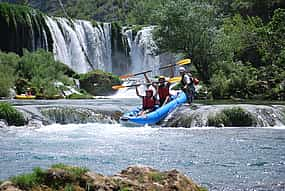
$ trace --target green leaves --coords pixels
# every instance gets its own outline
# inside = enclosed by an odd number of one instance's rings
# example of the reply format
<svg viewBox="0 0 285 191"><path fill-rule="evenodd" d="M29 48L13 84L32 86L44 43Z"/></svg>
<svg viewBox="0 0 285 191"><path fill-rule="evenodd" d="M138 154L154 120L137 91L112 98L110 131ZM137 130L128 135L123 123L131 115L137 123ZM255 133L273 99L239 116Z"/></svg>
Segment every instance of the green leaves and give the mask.
<svg viewBox="0 0 285 191"><path fill-rule="evenodd" d="M216 36L219 20L216 14L215 8L209 4L204 2L194 2L183 0L179 0L175 1L168 1L159 8L156 15L156 21L158 26L154 34L157 44L162 51L178 53L182 53L187 56L192 58L194 64L202 79L207 82L210 78L209 69L210 65L213 61L212 50L214 37Z"/></svg>
<svg viewBox="0 0 285 191"><path fill-rule="evenodd" d="M8 103L2 102L4 103L0 103L0 119L3 119L7 121L8 125L22 126L22 125L26 124L26 121L22 113L21 113L14 108Z"/></svg>

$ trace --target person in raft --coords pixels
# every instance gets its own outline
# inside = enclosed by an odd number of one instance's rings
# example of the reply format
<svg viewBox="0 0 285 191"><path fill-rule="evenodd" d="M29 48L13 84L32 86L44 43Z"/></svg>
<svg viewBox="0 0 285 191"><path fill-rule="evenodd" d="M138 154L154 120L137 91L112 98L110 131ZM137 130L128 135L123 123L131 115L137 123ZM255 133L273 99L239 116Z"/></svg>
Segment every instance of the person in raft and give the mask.
<svg viewBox="0 0 285 191"><path fill-rule="evenodd" d="M194 84L194 79L192 77L191 73L186 73L186 69L183 67L179 67L179 72L181 76L181 82L180 80L181 86L182 91L186 94L188 103L191 104L193 102L194 98L195 89Z"/></svg>
<svg viewBox="0 0 285 191"><path fill-rule="evenodd" d="M170 83L166 81L164 76L160 76L158 80L158 83L153 83L153 85L155 88L159 98L159 103L160 107L164 105L170 101L170 93L169 89L170 87Z"/></svg>
<svg viewBox="0 0 285 191"><path fill-rule="evenodd" d="M152 89L147 89L145 92L145 96L140 95L138 90L138 86L136 86L136 93L138 97L142 98L142 109L140 113L137 115L145 115L147 113L151 112L155 109L155 105L156 101L155 96Z"/></svg>

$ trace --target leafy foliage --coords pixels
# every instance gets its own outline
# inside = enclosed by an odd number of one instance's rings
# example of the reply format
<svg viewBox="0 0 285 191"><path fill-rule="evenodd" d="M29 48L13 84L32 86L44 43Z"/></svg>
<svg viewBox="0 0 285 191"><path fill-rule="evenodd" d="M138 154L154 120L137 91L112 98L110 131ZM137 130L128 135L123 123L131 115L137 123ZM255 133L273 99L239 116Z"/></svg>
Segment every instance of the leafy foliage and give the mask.
<svg viewBox="0 0 285 191"><path fill-rule="evenodd" d="M65 81L66 79L64 74L66 70L66 66L61 63L54 60L52 53L47 52L43 50L38 50L38 51L31 53L27 51L24 52L24 55L21 60L17 69L19 76L29 81L31 86L35 88L36 92L40 92L42 88L46 96L52 96L60 93L58 89L53 85L58 81Z"/></svg>
<svg viewBox="0 0 285 191"><path fill-rule="evenodd" d="M176 1L170 1L161 6L155 17L156 22L158 26L155 33L156 40L159 46L162 51L169 51L177 53L183 53L186 57L191 57L194 65L202 79L207 82L210 78L209 71L210 70L209 66L213 59L212 50L216 33L216 27L219 21L218 21L215 8L209 4L202 2L195 2L183 0L178 0Z"/></svg>
<svg viewBox="0 0 285 191"><path fill-rule="evenodd" d="M9 95L9 91L13 86L17 76L14 74L16 73L15 69L17 65L20 58L16 54L12 53L7 54L0 51L0 97L8 97Z"/></svg>
<svg viewBox="0 0 285 191"><path fill-rule="evenodd" d="M121 83L120 79L116 76L110 73L106 73L100 70L93 70L95 71L91 71L85 74L81 74L80 76L80 80L81 88L85 89L89 94L94 95L105 95L113 93L114 91L112 88L113 85L116 85Z"/></svg>
<svg viewBox="0 0 285 191"><path fill-rule="evenodd" d="M14 108L8 103L2 102L4 103L0 103L0 119L3 119L7 121L8 125L13 125L18 126L25 125L26 123L26 121L22 113L18 111Z"/></svg>
<svg viewBox="0 0 285 191"><path fill-rule="evenodd" d="M84 174L85 173L89 171L87 168L75 167L70 166L60 163L58 164L52 165L52 168L55 169L60 169L64 170L68 172L73 176L77 178L78 178Z"/></svg>
<svg viewBox="0 0 285 191"><path fill-rule="evenodd" d="M17 176L12 178L11 181L22 189L28 190L34 187L35 186L40 185L44 180L44 171L40 168L35 168L32 173L28 174L25 174Z"/></svg>
<svg viewBox="0 0 285 191"><path fill-rule="evenodd" d="M219 125L229 126L240 127L253 126L256 124L256 120L255 119L250 113L243 110L242 108L238 107L232 107L234 108L226 109L222 110L219 114L218 112L215 116L210 116L208 120L208 125L211 126L221 126Z"/></svg>
<svg viewBox="0 0 285 191"><path fill-rule="evenodd" d="M115 21L120 24L133 24L139 27L143 25L156 25L155 38L162 52L171 52L180 53L186 57L191 57L194 68L200 78L211 92L209 93L215 98L224 98L269 99L285 100L285 32L285 1L277 0L230 0L226 1L220 0L143 0L139 1L133 0L62 0L68 15L74 18L103 21ZM51 14L63 16L63 12L57 0L50 0L44 1L30 0L29 4ZM55 94L57 90L49 84L44 84L47 80L39 80L45 76L49 81L53 81L40 72L40 67L33 68L38 75L27 73L28 82L36 87L45 86L50 94ZM4 87L0 91L0 95L7 95L8 90L13 84L13 69L0 68L0 87ZM15 9L15 14L19 20L27 25L26 19L20 11L31 11L28 7ZM2 69L9 71L7 76L1 74ZM7 14L6 4L0 13ZM9 23L14 24L14 20L10 18ZM52 76L53 79L62 78L58 76ZM68 76L75 75L71 71ZM122 36L116 35L119 40ZM50 69L47 73L52 72Z"/></svg>

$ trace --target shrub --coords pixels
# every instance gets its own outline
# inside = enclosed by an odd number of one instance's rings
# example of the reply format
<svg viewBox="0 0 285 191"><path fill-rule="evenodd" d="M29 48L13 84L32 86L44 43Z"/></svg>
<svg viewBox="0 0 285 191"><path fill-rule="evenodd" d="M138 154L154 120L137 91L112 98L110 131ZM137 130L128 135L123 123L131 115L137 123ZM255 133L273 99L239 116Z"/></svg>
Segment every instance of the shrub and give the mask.
<svg viewBox="0 0 285 191"><path fill-rule="evenodd" d="M60 81L68 82L69 83L65 74L66 73L69 75L74 75L71 70L68 69L68 67L59 62L55 61L52 53L42 50L38 50L35 52L31 53L27 51L24 51L24 54L19 63L18 72L20 77L24 78L31 82L31 86L36 88L36 93L40 93L40 89L43 89L46 96L51 97L60 93L58 89L56 89L54 83Z"/></svg>
<svg viewBox="0 0 285 191"><path fill-rule="evenodd" d="M25 174L14 177L11 180L14 184L18 186L22 189L29 190L33 187L39 185L43 183L45 179L45 172L40 168L35 168L32 173L28 174Z"/></svg>
<svg viewBox="0 0 285 191"><path fill-rule="evenodd" d="M14 108L8 103L0 103L0 119L3 119L7 121L8 125L12 125L19 126L26 124L26 121L22 113L18 111Z"/></svg>
<svg viewBox="0 0 285 191"><path fill-rule="evenodd" d="M239 107L234 107L230 109L225 109L224 108L223 113L228 117L230 125L229 123L229 125L234 126L252 126L256 124L254 117L248 112L247 112L243 109Z"/></svg>
<svg viewBox="0 0 285 191"><path fill-rule="evenodd" d="M9 53L7 54L0 51L0 97L8 97L9 95L9 90L14 86L15 78L16 80L15 70L17 65L19 61L19 56L13 53Z"/></svg>
<svg viewBox="0 0 285 191"><path fill-rule="evenodd" d="M229 85L229 81L226 76L222 71L220 71L213 75L213 76L210 81L211 85L210 90L211 88L212 96L215 98L223 98L228 97Z"/></svg>
<svg viewBox="0 0 285 191"><path fill-rule="evenodd" d="M111 73L107 73L100 70L95 70L85 74L81 74L80 77L80 87L88 92L89 94L94 95L109 95L115 92L112 88L113 85L116 85L121 83L120 78L119 80L118 76L112 75Z"/></svg>
<svg viewBox="0 0 285 191"><path fill-rule="evenodd" d="M74 167L70 166L60 163L58 164L52 165L52 168L55 169L60 169L64 170L68 172L73 176L76 178L78 178L84 174L89 171L87 168L78 167Z"/></svg>
<svg viewBox="0 0 285 191"><path fill-rule="evenodd" d="M228 109L224 109L219 113L213 116L210 116L208 119L208 125L211 126L219 126L224 125L224 126L243 127L252 126L256 125L256 120L250 113L239 107L235 107Z"/></svg>
<svg viewBox="0 0 285 191"><path fill-rule="evenodd" d="M229 125L229 120L227 116L222 112L221 113L217 113L217 114L213 116L209 116L208 119L208 126L213 126L218 127L222 125L226 125L226 127L228 123Z"/></svg>
<svg viewBox="0 0 285 191"><path fill-rule="evenodd" d="M69 94L68 99L93 99L93 96L91 95L86 95L84 94L82 95L74 93L70 95Z"/></svg>

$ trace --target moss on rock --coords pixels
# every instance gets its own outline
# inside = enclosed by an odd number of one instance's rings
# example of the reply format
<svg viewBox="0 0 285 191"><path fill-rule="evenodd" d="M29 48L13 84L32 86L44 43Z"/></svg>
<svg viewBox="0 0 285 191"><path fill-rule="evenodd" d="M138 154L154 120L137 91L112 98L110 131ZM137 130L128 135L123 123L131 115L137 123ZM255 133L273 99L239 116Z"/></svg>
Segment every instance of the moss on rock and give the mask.
<svg viewBox="0 0 285 191"><path fill-rule="evenodd" d="M1 40L0 47L1 51L9 52L11 51L23 56L23 48L27 49L32 52L36 48L44 48L47 50L52 51L53 49L53 42L51 34L47 25L45 21L45 15L38 11L27 6L23 6L14 4L4 3L0 3L0 42ZM46 35L48 44L46 48L46 43L44 39ZM40 47L39 46L39 42L41 43Z"/></svg>
<svg viewBox="0 0 285 191"><path fill-rule="evenodd" d="M11 179L12 182L9 182L0 186L0 190L6 191L12 188L15 190L39 190L43 191L58 190L64 191L65 190L92 190L127 191L136 191L155 190L159 191L170 190L185 191L183 190L200 191L207 190L204 188L200 187L187 177L176 170L162 172L148 167L141 167L133 166L128 168L113 176L106 176L92 172L85 168L76 167L72 167L62 164L58 164L45 171L39 168L34 169L33 173L17 176Z"/></svg>
<svg viewBox="0 0 285 191"><path fill-rule="evenodd" d="M235 127L244 127L255 126L257 122L256 121L256 120L250 113L239 107L232 107L234 108L225 109L213 116L209 116L208 121L208 125L210 126L214 126L218 127L222 126Z"/></svg>
<svg viewBox="0 0 285 191"><path fill-rule="evenodd" d="M21 126L26 124L27 122L24 117L22 113L18 111L14 108L13 108L11 104L4 102L5 103L0 103L0 119L4 119L8 124L9 125Z"/></svg>

